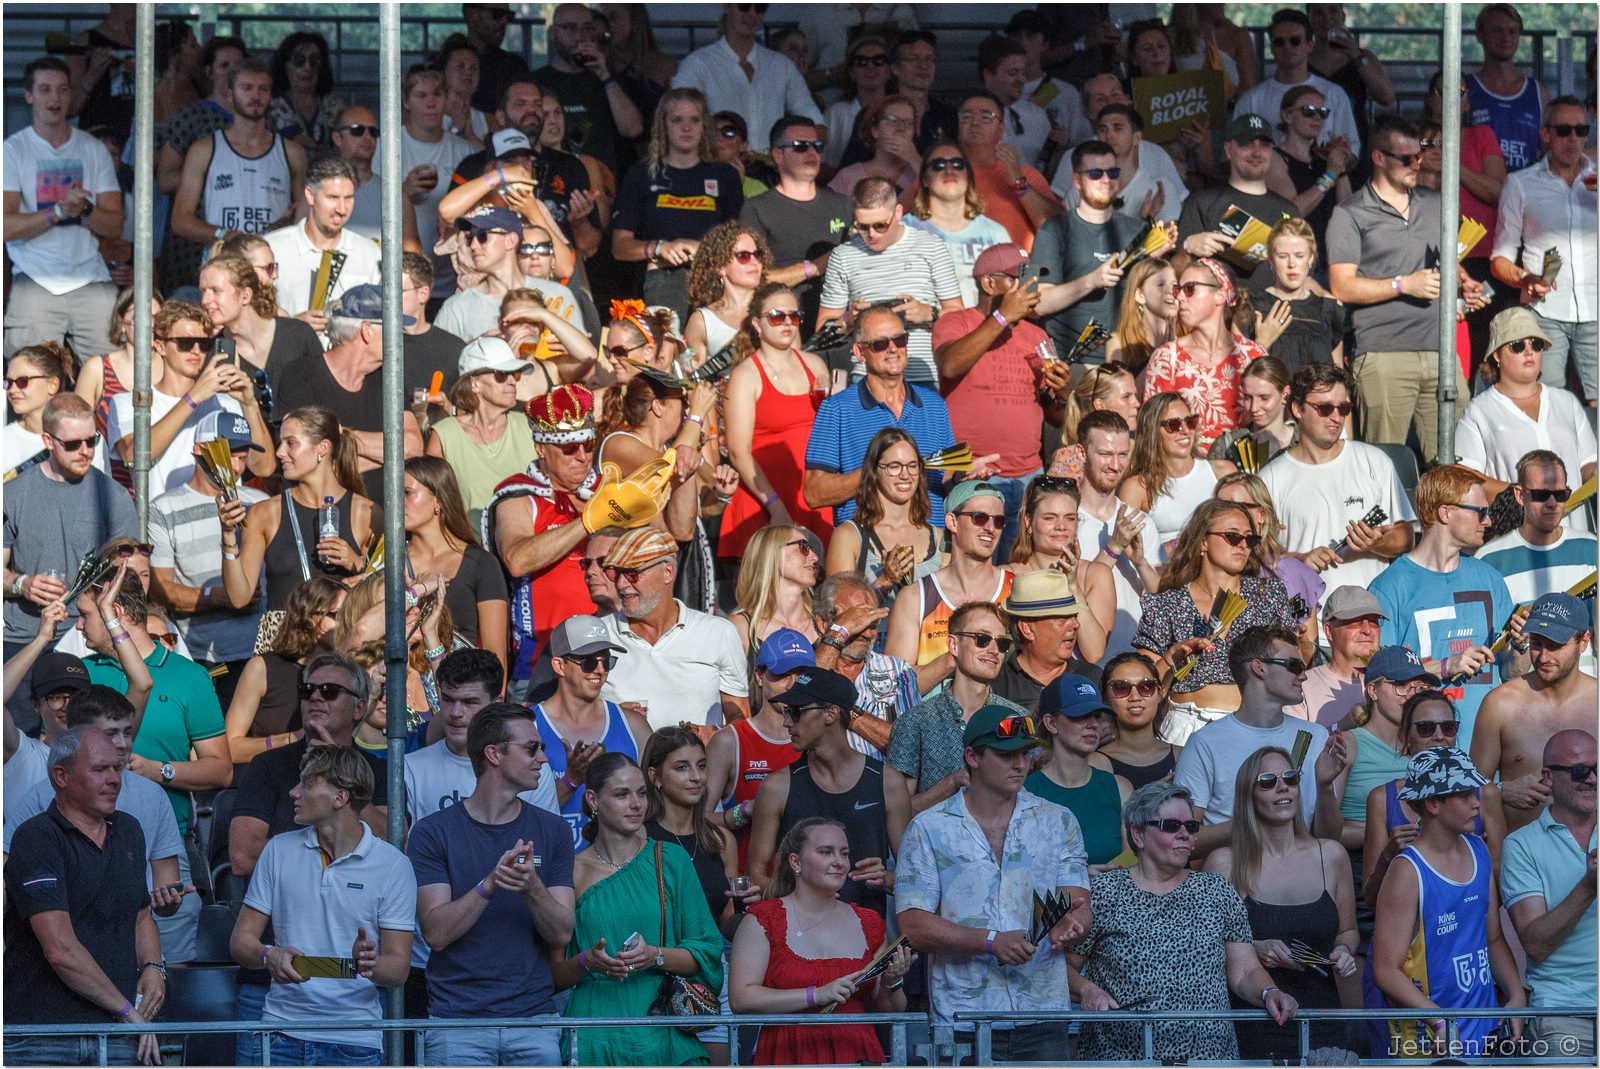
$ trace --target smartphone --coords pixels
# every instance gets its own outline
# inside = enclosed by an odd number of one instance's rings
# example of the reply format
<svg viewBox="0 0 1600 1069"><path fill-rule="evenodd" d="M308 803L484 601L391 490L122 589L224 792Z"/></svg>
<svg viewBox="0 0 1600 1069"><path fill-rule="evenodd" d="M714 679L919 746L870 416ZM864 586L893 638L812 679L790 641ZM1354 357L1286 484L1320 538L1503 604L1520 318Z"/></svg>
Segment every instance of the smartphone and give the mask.
<svg viewBox="0 0 1600 1069"><path fill-rule="evenodd" d="M237 366L236 343L234 339L219 336L213 339L212 351L214 360L221 362L227 362Z"/></svg>
<svg viewBox="0 0 1600 1069"><path fill-rule="evenodd" d="M628 937L622 945L621 950L625 952L631 950L637 946L642 942L642 936L637 930Z"/></svg>
<svg viewBox="0 0 1600 1069"><path fill-rule="evenodd" d="M1026 286L1031 281L1037 283L1042 273L1041 265L1030 262L1025 262L1020 265L1018 279L1020 286Z"/></svg>

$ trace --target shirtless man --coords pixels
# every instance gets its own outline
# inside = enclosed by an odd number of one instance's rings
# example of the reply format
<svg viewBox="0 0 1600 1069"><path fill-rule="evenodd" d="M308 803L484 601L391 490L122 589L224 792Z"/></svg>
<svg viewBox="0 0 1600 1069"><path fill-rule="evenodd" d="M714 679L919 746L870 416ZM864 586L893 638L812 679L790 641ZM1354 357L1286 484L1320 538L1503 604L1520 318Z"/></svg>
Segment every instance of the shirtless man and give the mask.
<svg viewBox="0 0 1600 1069"><path fill-rule="evenodd" d="M1545 744L1558 732L1570 729L1592 730L1599 691L1595 677L1581 672L1577 664L1589 641L1587 605L1572 595L1557 592L1535 600L1524 630L1531 644L1532 670L1493 689L1481 706L1470 755L1482 774L1501 781L1496 792L1485 791L1484 800L1499 797L1508 833L1534 821L1551 799L1549 786L1540 779Z"/></svg>

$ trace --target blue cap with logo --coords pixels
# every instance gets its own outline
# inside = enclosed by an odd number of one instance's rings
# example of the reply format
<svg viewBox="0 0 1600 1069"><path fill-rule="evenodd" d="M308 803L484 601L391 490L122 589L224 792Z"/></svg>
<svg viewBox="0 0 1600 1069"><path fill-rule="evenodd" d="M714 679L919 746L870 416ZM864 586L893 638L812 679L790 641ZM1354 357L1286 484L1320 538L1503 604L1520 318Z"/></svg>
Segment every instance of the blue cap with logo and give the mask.
<svg viewBox="0 0 1600 1069"><path fill-rule="evenodd" d="M1405 682L1420 678L1426 680L1431 687L1437 687L1440 682L1439 677L1427 671L1416 654L1407 647L1395 645L1379 648L1365 667L1364 682L1369 683L1382 679L1392 682Z"/></svg>
<svg viewBox="0 0 1600 1069"><path fill-rule="evenodd" d="M1577 635L1589 630L1589 613L1583 602L1578 598L1563 591L1542 596L1533 602L1529 616L1524 625L1524 635L1538 635L1558 645L1564 645Z"/></svg>
<svg viewBox="0 0 1600 1069"><path fill-rule="evenodd" d="M249 424L245 417L238 413L219 409L206 413L195 426L194 443L200 445L219 439L225 440L234 451L247 448L264 451L262 447L255 443L251 434Z"/></svg>
<svg viewBox="0 0 1600 1069"><path fill-rule="evenodd" d="M1042 690L1036 710L1040 716L1059 715L1075 719L1112 711L1103 701L1099 689L1091 680L1079 675L1066 673Z"/></svg>
<svg viewBox="0 0 1600 1069"><path fill-rule="evenodd" d="M762 642L757 652L756 666L772 676L781 676L800 668L815 667L814 648L804 635L793 629L782 628L775 631Z"/></svg>
<svg viewBox="0 0 1600 1069"><path fill-rule="evenodd" d="M485 231L500 229L515 235L520 239L523 233L522 222L516 214L504 207L485 205L477 208L458 220L456 224L457 229L462 231L469 230Z"/></svg>

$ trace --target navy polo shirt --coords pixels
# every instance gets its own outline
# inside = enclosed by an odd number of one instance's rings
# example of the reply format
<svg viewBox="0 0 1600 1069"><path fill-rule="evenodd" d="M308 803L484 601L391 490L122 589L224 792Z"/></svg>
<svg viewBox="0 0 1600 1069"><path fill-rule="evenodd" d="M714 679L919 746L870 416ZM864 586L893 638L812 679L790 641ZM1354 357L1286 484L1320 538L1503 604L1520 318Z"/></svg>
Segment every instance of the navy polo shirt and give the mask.
<svg viewBox="0 0 1600 1069"><path fill-rule="evenodd" d="M145 835L133 815L119 811L108 817L104 846L97 845L69 822L53 801L47 809L18 826L4 870L6 892L4 969L5 973L4 1015L7 1021L18 1023L109 1023L112 1014L70 989L51 966L30 922L32 917L54 910L67 913L74 935L116 988L131 1000L138 981L137 919L149 903L146 882Z"/></svg>
<svg viewBox="0 0 1600 1069"><path fill-rule="evenodd" d="M895 427L908 433L924 457L956 444L946 403L936 391L913 383L905 383L906 397L898 420L890 407L873 397L864 378L855 386L825 399L817 412L806 451L805 468L838 474L860 470L870 440L882 428ZM931 512L929 524L939 529L944 523L944 502L941 494L931 489L934 483L930 481ZM835 525L851 518L857 506L853 497L833 508ZM929 473L930 480L943 478L942 473Z"/></svg>

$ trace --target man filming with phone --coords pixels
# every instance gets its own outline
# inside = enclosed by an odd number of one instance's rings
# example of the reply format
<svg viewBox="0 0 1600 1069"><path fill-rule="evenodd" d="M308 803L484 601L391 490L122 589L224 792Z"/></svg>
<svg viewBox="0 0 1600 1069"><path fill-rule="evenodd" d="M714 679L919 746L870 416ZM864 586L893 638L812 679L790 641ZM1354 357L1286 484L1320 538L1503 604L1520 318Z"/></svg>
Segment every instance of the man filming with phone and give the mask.
<svg viewBox="0 0 1600 1069"><path fill-rule="evenodd" d="M219 355L210 317L199 305L171 299L159 311L152 322L153 352L165 365L159 388L152 389L150 448L150 489L153 497L183 486L194 475L194 430L205 416L218 410L243 416L249 425L252 443L247 464L250 473L264 477L276 471L274 447L256 396L253 380L239 366L230 341L223 338L225 353ZM131 467L133 451L133 395L130 391L114 398L115 449Z"/></svg>

